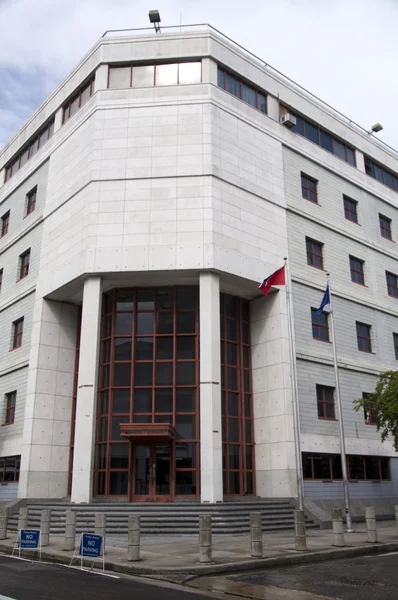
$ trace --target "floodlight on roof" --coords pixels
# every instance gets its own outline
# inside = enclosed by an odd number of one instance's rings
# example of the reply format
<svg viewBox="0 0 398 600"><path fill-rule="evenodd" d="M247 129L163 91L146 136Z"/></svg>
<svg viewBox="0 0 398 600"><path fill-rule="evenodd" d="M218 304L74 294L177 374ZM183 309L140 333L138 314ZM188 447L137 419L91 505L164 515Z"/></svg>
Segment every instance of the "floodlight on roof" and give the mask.
<svg viewBox="0 0 398 600"><path fill-rule="evenodd" d="M154 26L156 33L160 33L160 24L161 20L159 11L157 10L150 10L148 14L149 20L150 22L154 24Z"/></svg>
<svg viewBox="0 0 398 600"><path fill-rule="evenodd" d="M373 125L371 129L368 133L377 133L383 130L383 126L379 123L377 123Z"/></svg>

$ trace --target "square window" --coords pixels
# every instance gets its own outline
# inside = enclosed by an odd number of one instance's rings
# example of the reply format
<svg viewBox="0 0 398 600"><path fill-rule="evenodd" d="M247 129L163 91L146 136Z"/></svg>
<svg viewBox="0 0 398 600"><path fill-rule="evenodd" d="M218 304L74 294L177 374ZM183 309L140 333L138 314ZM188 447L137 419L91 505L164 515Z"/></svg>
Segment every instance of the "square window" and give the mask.
<svg viewBox="0 0 398 600"><path fill-rule="evenodd" d="M13 424L15 420L15 415L16 397L17 393L18 392L14 391L5 395L5 401L6 406L5 415L4 425L6 425Z"/></svg>
<svg viewBox="0 0 398 600"><path fill-rule="evenodd" d="M385 239L392 240L391 221L391 219L381 214L379 214L379 219L381 236L385 238Z"/></svg>
<svg viewBox="0 0 398 600"><path fill-rule="evenodd" d="M367 324L356 322L357 339L358 349L361 351L370 353L372 352L371 339L371 326Z"/></svg>
<svg viewBox="0 0 398 600"><path fill-rule="evenodd" d="M357 210L358 202L348 197L344 196L343 195L344 205L344 210L345 218L355 223L358 223L358 217Z"/></svg>
<svg viewBox="0 0 398 600"><path fill-rule="evenodd" d="M323 419L328 419L335 420L334 395L334 388L332 387L320 385L316 385L317 404L318 410L318 418Z"/></svg>
<svg viewBox="0 0 398 600"><path fill-rule="evenodd" d="M306 237L307 265L317 268L323 269L323 244L315 240Z"/></svg>
<svg viewBox="0 0 398 600"><path fill-rule="evenodd" d="M398 298L398 276L392 273L386 271L386 279L387 285L388 295L395 298Z"/></svg>
<svg viewBox="0 0 398 600"><path fill-rule="evenodd" d="M365 285L364 272L364 261L360 259L351 256L349 257L351 277L352 282L363 285Z"/></svg>
<svg viewBox="0 0 398 600"><path fill-rule="evenodd" d="M29 274L30 256L30 248L23 253L19 256L19 261L18 280L22 279L28 275Z"/></svg>
<svg viewBox="0 0 398 600"><path fill-rule="evenodd" d="M302 197L314 203L318 203L317 188L317 180L308 176L301 172L301 174Z"/></svg>
<svg viewBox="0 0 398 600"><path fill-rule="evenodd" d="M24 322L24 318L23 317L13 322L12 331L12 349L16 349L21 347L22 345L23 327Z"/></svg>
<svg viewBox="0 0 398 600"><path fill-rule="evenodd" d="M314 339L329 342L328 313L323 312L318 316L316 315L317 309L315 308L311 308L312 324L312 334Z"/></svg>
<svg viewBox="0 0 398 600"><path fill-rule="evenodd" d="M5 236L8 232L9 228L10 215L10 211L7 211L1 218L1 233L0 237L1 237Z"/></svg>
<svg viewBox="0 0 398 600"><path fill-rule="evenodd" d="M28 193L26 197L26 209L25 216L27 216L31 214L35 209L36 205L37 191L37 187L36 187Z"/></svg>

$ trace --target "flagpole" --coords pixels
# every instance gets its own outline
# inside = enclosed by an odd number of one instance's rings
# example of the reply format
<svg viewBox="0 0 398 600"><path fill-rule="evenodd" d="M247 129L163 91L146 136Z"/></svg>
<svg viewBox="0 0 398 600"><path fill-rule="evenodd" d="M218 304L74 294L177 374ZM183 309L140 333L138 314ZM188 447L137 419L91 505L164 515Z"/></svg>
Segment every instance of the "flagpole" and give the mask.
<svg viewBox="0 0 398 600"><path fill-rule="evenodd" d="M353 532L352 526L351 513L347 467L343 418L341 399L337 355L334 325L334 317L332 301L332 294L330 282L330 273L327 273L327 284L329 288L329 297L330 317L331 331L333 350L334 367L336 386L336 392L337 408L339 427L340 447L343 484L345 507L347 530L348 534Z"/></svg>
<svg viewBox="0 0 398 600"><path fill-rule="evenodd" d="M286 273L286 287L287 307L290 360L291 377L292 387L294 439L295 443L296 467L296 475L299 510L304 510L303 472L301 454L300 433L300 427L298 397L297 370L296 365L296 352L294 334L294 322L291 292L291 285L290 270L288 264L287 258L284 258Z"/></svg>

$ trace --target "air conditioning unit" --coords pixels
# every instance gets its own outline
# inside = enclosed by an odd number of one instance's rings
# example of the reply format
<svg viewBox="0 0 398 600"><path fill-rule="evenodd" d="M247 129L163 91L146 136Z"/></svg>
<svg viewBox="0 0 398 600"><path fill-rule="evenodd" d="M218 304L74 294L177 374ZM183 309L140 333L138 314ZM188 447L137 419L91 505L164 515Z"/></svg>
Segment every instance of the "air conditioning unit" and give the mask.
<svg viewBox="0 0 398 600"><path fill-rule="evenodd" d="M291 128L295 126L296 124L296 118L295 116L288 113L286 114L281 116L280 119L280 123L288 128Z"/></svg>

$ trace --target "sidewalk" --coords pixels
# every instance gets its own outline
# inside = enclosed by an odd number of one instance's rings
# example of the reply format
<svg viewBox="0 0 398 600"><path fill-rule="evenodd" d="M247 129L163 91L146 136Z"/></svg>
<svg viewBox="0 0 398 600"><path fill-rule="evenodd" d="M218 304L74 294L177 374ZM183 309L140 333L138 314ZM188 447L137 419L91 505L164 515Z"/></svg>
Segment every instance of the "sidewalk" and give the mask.
<svg viewBox="0 0 398 600"><path fill-rule="evenodd" d="M263 559L252 559L250 555L250 539L249 535L235 536L222 535L213 536L213 563L204 565L198 562L198 536L141 536L141 560L137 562L127 562L127 535L108 535L106 541L105 566L107 570L129 574L144 575L154 578L182 582L196 576L236 572L281 565L357 556L374 553L398 551L398 540L396 521L386 521L377 524L379 542L375 544L367 543L366 523L354 524L355 533L345 535L346 546L342 548L333 547L333 534L331 530L309 530L307 534L307 552L297 552L294 548L294 534L292 530L281 532L266 532L263 536ZM73 553L62 550L64 537L52 535L50 539L50 545L42 549L42 560L47 561L69 564ZM0 553L10 554L17 535L9 533L7 540L0 541ZM32 552L28 552L22 556L34 558ZM95 561L95 566L102 566L99 561ZM81 536L76 537L77 546ZM87 561L86 565L91 566L91 561ZM74 564L79 564L77 559Z"/></svg>

